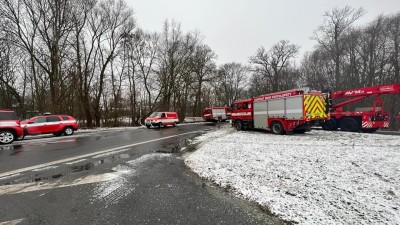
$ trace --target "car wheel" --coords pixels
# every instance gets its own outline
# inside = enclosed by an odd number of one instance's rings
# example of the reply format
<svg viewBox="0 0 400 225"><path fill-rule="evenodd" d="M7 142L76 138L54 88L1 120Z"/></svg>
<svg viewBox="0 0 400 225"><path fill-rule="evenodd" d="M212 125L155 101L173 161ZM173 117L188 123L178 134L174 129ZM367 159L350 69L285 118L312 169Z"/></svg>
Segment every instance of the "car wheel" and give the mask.
<svg viewBox="0 0 400 225"><path fill-rule="evenodd" d="M17 138L15 139L19 141L21 140L25 140L24 139L27 134L24 132L23 133L23 134Z"/></svg>
<svg viewBox="0 0 400 225"><path fill-rule="evenodd" d="M271 125L271 130L273 134L277 134L281 135L285 132L284 131L282 124L279 122L273 122Z"/></svg>
<svg viewBox="0 0 400 225"><path fill-rule="evenodd" d="M13 142L15 138L15 136L13 132L11 131L0 131L0 144L9 144Z"/></svg>
<svg viewBox="0 0 400 225"><path fill-rule="evenodd" d="M75 132L74 131L71 127L68 127L64 128L64 129L63 133L67 136L71 135Z"/></svg>

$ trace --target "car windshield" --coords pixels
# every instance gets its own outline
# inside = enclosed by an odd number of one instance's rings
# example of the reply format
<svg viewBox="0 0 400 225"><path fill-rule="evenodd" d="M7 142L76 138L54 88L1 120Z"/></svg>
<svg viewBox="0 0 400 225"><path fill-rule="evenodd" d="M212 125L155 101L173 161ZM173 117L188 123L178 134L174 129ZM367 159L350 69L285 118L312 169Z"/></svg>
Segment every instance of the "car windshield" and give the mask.
<svg viewBox="0 0 400 225"><path fill-rule="evenodd" d="M159 117L161 113L159 112L154 112L148 117Z"/></svg>

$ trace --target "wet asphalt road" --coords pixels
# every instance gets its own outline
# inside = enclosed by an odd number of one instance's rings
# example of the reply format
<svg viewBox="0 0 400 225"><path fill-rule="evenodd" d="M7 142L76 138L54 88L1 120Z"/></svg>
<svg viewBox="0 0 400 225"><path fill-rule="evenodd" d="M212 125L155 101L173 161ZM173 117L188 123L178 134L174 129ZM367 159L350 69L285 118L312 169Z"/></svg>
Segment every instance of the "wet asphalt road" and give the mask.
<svg viewBox="0 0 400 225"><path fill-rule="evenodd" d="M9 224L284 224L284 222L270 215L255 205L234 197L228 192L200 178L185 166L183 158L196 148L188 142L199 134L219 128L203 124L194 124L164 129L131 129L120 131L91 133L58 138L47 138L19 141L10 146L1 146L0 155L0 224L5 221ZM183 147L187 147L185 152L178 151Z"/></svg>

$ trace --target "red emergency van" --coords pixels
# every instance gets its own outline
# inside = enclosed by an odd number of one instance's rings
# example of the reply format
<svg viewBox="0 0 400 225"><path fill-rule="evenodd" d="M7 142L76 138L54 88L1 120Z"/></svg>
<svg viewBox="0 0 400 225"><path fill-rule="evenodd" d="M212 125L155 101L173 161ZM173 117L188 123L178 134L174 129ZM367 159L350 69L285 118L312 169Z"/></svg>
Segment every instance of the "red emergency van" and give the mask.
<svg viewBox="0 0 400 225"><path fill-rule="evenodd" d="M153 112L149 117L145 119L145 124L147 128L156 127L176 126L179 122L178 114L175 112Z"/></svg>

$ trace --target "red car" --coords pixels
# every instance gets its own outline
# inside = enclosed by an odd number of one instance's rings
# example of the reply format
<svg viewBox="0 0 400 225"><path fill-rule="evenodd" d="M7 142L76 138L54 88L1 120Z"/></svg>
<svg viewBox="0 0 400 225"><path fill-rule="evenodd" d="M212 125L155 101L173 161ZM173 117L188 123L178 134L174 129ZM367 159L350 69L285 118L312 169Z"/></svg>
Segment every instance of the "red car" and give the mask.
<svg viewBox="0 0 400 225"><path fill-rule="evenodd" d="M26 135L47 134L52 133L56 136L60 136L63 134L67 136L72 134L78 129L78 125L76 120L72 116L64 115L53 115L45 115L37 116L25 121L22 121L21 124L24 130L24 134Z"/></svg>
<svg viewBox="0 0 400 225"><path fill-rule="evenodd" d="M17 115L14 111L8 110L0 110L0 144L9 144L19 137L23 136L24 132L20 125L20 121Z"/></svg>

